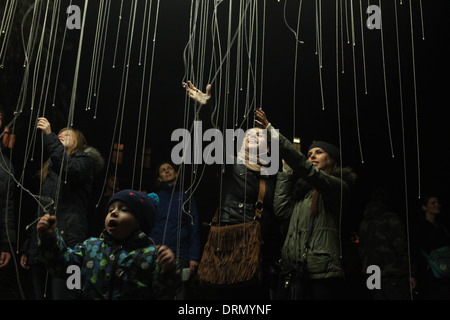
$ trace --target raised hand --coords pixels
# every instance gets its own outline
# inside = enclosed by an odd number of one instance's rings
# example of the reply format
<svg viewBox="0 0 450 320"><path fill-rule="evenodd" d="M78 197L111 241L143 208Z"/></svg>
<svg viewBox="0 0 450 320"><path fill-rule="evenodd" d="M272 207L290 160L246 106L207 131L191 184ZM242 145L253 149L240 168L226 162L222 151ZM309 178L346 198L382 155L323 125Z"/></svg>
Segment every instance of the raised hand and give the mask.
<svg viewBox="0 0 450 320"><path fill-rule="evenodd" d="M44 134L46 135L51 133L51 127L50 123L46 118L42 117L40 117L39 119L38 117L37 128L37 129L41 129Z"/></svg>
<svg viewBox="0 0 450 320"><path fill-rule="evenodd" d="M263 129L267 128L267 127L269 124L269 122L265 113L262 109L255 109L255 122L257 126Z"/></svg>
<svg viewBox="0 0 450 320"><path fill-rule="evenodd" d="M183 87L186 88L186 92L191 99L203 105L205 105L210 98L211 96L211 84L206 85L206 93L204 93L198 89L189 81L187 83L183 82L182 83Z"/></svg>

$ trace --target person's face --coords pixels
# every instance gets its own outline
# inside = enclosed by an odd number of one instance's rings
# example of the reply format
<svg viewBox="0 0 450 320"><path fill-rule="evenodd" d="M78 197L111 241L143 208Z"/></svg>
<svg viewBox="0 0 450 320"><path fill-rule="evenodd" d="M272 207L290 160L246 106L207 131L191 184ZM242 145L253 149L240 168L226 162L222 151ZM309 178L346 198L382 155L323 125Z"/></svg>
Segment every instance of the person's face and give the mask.
<svg viewBox="0 0 450 320"><path fill-rule="evenodd" d="M426 213L435 214L439 214L441 210L441 205L439 200L437 197L433 197L428 200L427 204L422 206L422 208Z"/></svg>
<svg viewBox="0 0 450 320"><path fill-rule="evenodd" d="M116 187L116 189L119 184L119 178L115 176L109 176L107 180L106 179L106 184L110 189L114 189L114 187Z"/></svg>
<svg viewBox="0 0 450 320"><path fill-rule="evenodd" d="M177 175L177 174L171 164L164 164L160 166L159 171L159 175L158 179L161 183L162 182L166 183L170 185L174 183L176 179Z"/></svg>
<svg viewBox="0 0 450 320"><path fill-rule="evenodd" d="M128 205L122 201L116 200L111 203L108 209L108 213L105 219L105 228L108 233L115 238L120 240L128 238L135 230L139 229L139 223L137 219Z"/></svg>
<svg viewBox="0 0 450 320"><path fill-rule="evenodd" d="M71 130L64 130L58 134L58 137L61 142L64 146L66 150L71 148L74 144L75 143L74 134Z"/></svg>
<svg viewBox="0 0 450 320"><path fill-rule="evenodd" d="M266 132L259 128L252 128L247 131L244 140L245 146L246 144L247 149L256 149L256 151L259 151L259 147L262 146L266 146L267 148L267 152L269 149L267 143L267 139Z"/></svg>
<svg viewBox="0 0 450 320"><path fill-rule="evenodd" d="M333 163L327 152L325 152L322 148L316 147L311 149L310 149L308 153L308 160L316 167L321 170L325 170L332 167Z"/></svg>

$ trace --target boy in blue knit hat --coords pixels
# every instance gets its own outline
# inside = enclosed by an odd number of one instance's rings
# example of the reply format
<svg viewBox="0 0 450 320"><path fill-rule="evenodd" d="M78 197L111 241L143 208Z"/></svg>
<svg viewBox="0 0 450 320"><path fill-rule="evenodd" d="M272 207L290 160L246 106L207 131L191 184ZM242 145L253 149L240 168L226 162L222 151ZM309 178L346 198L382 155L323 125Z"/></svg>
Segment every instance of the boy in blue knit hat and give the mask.
<svg viewBox="0 0 450 320"><path fill-rule="evenodd" d="M42 217L37 226L41 255L49 272L69 276L68 271L69 266L78 266L81 270L80 287L76 288L77 279L73 279L75 283L67 283L69 288L74 287L79 290L80 298L87 299L172 299L174 295L181 285L180 276L175 267L174 253L166 246L156 246L152 239L147 236L152 229L157 210L158 198L153 194L149 195L145 193L128 189L119 191L110 198L107 208L107 215L105 219L105 230L100 238L91 238L73 248L68 248L56 228L56 217L47 214Z"/></svg>

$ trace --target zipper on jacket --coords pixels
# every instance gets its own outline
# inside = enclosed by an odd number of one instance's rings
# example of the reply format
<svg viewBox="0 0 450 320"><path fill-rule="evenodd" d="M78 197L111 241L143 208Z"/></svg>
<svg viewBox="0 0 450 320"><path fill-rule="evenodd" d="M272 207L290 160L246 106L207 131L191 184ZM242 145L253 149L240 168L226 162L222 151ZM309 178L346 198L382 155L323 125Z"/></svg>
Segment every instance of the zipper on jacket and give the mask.
<svg viewBox="0 0 450 320"><path fill-rule="evenodd" d="M111 260L113 260L113 266L112 266L110 282L108 291L107 300L112 300L113 296L114 288L114 284L116 276L116 272L119 258L120 258L120 253L122 249L122 245L118 245L120 246L116 248L111 255Z"/></svg>

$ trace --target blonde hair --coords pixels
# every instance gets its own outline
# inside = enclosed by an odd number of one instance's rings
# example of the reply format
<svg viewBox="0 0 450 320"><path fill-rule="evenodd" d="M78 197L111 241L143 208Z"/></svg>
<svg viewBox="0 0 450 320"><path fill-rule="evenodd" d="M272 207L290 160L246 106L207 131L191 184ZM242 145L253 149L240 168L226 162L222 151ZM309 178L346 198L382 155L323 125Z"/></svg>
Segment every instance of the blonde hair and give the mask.
<svg viewBox="0 0 450 320"><path fill-rule="evenodd" d="M58 135L64 132L65 131L69 131L72 133L72 137L74 141L73 145L69 148L65 150L66 154L70 156L79 152L85 151L88 146L87 143L86 139L84 135L80 130L74 128L70 128L68 127L61 129L58 133ZM41 177L41 181L44 182L47 176L50 165L50 159L47 159L47 160L43 165L40 171L39 171L37 175Z"/></svg>

